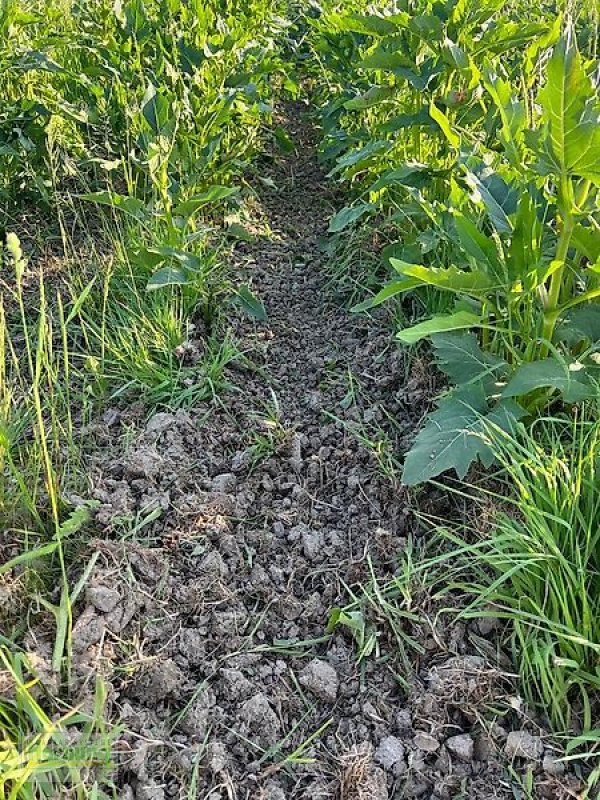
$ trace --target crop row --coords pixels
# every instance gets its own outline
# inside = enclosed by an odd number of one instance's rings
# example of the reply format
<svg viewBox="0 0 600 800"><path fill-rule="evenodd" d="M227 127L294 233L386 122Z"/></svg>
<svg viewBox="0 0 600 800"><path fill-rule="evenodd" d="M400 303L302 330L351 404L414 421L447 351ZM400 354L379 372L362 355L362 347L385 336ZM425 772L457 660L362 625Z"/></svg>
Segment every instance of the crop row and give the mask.
<svg viewBox="0 0 600 800"><path fill-rule="evenodd" d="M579 726L585 733L569 745L571 754L583 746L584 758L597 759L598 669L600 594L598 551L599 508L597 487L600 308L600 110L598 59L598 9L592 4L557 4L457 0L416 0L374 8L358 1L314 12L303 27L303 53L321 113L321 158L350 201L332 217L329 230L336 243L333 268L342 285L352 290L354 313L379 314L378 306L391 309L399 345L426 348L448 382L404 459L403 483L414 486L443 476L443 489L468 498L491 523L482 534L466 521L453 527L431 519L437 551L416 569L432 583L431 590L455 604L468 597L463 616L491 616L506 620L523 693L561 732ZM477 463L494 470L496 483L482 485Z"/></svg>

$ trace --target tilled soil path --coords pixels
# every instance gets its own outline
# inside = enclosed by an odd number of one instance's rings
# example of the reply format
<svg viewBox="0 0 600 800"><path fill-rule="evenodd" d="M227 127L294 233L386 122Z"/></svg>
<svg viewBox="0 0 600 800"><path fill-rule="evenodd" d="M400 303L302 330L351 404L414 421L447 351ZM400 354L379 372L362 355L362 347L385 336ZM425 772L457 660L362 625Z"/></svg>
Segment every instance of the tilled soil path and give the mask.
<svg viewBox="0 0 600 800"><path fill-rule="evenodd" d="M74 630L76 692L87 694L98 671L108 680L111 711L125 728L116 748L119 755L118 797L124 800L339 798L343 800L426 797L512 798L505 757L524 757L540 775L545 742L533 727L511 744L509 730L524 721L495 719L487 710L512 688L486 654L494 649L488 628L429 624L427 595L406 576L406 556L415 526L406 495L391 474L385 474L384 409L397 420L399 439L412 434L429 396L427 371L390 346L390 333L336 305L326 280L322 245L329 214L324 177L317 164L312 131L295 111L287 122L297 153L279 158L269 169L275 186L262 193L260 213L273 234L239 246L238 259L268 311L268 323L233 322L248 360L264 370L232 371L231 380L244 388L202 408L137 418L134 412L110 411L94 433L100 440L124 443L119 454L95 459L97 521L107 535L94 544L99 555ZM355 597L362 602L332 631L326 630L332 609L349 604ZM546 797L560 797L561 777L545 773ZM396 575L398 592L378 596L373 578L382 586Z"/></svg>

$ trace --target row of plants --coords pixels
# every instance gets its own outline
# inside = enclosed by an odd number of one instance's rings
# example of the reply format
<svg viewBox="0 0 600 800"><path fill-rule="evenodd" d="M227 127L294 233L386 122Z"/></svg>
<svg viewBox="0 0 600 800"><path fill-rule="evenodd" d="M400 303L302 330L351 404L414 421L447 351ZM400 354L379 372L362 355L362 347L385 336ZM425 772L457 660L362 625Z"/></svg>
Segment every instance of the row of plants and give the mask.
<svg viewBox="0 0 600 800"><path fill-rule="evenodd" d="M440 307L439 292L446 294L444 311L402 329L397 337L407 345L430 339L439 365L457 389L445 395L406 459L404 481L414 485L454 467L462 477L475 458L490 459L479 437L463 437L459 431L480 428L483 418L505 428L520 418L531 417L556 399L570 405L595 397L596 367L592 343L597 339L600 239L598 235L598 190L600 155L599 99L593 58L587 59L578 48L575 22L569 18L519 24L519 5L424 2L408 12L384 15L325 14L317 20L315 50L331 55L333 65L350 51L359 80L356 86L340 85L338 94L324 108L323 158L334 161L330 174L348 186L357 199L333 217L329 230L343 238L349 226L375 218L391 241L382 251L382 259L396 277L354 309L364 312L395 296L426 287L436 291L428 296Z"/></svg>
<svg viewBox="0 0 600 800"><path fill-rule="evenodd" d="M3 4L0 31L0 90L3 98L0 106L2 229L20 231L19 212L27 207L22 228L42 229L33 241L43 251L52 235L75 262L67 279L79 294L93 277L94 287L80 317L88 351L103 352L102 362L88 361L104 388L115 389L128 378L134 388L152 395L154 402L185 402L190 399L183 390L191 378L174 354L198 327L210 347L210 361L221 357L222 341L210 341L211 327L221 305L236 294L222 267L231 242L250 236L239 220L240 197L247 188L240 179L260 149L261 136L271 117L274 85L294 90L291 79L284 76L277 42L285 23L275 15L277 3L258 0L243 10L235 2L191 3L161 0L68 4L68 14L59 2L22 3L12 0ZM245 290L236 298L242 303L251 297ZM105 207L105 215L90 204Z"/></svg>
<svg viewBox="0 0 600 800"><path fill-rule="evenodd" d="M244 223L244 205L260 176L255 167L272 132L272 112L277 92L298 92L279 55L286 26L278 0L191 0L72 0L3 0L0 4L0 520L0 595L7 600L0 609L0 796L9 798L110 797L111 744L116 734L104 721L104 690L99 680L94 707L83 712L69 706L72 611L94 562L83 561L90 517L90 479L85 468L86 425L108 405L143 401L146 408L190 405L215 398L227 385L226 366L242 356L222 320L222 310L233 302L255 316L265 315L261 304L227 265L236 242L252 238ZM56 629L51 668L55 697L42 687L21 644L34 615Z"/></svg>
<svg viewBox="0 0 600 800"><path fill-rule="evenodd" d="M322 160L351 201L330 219L335 258L352 277L355 313L372 314L383 303L393 308L399 345L426 348L448 382L405 456L402 481L410 487L444 476L445 486L493 509L490 528L478 533L466 525L450 530L441 520L428 520L443 554L424 559L417 571L430 576L437 597L471 598L462 614L506 619L524 696L543 710L554 730L583 733L570 744L570 757L598 758L598 638L596 623L600 593L598 562L598 378L600 324L600 102L598 72L598 11L595 5L454 0L410 0L396 4L326 4L307 15L303 32L303 55L320 108ZM493 489L468 486L475 464L494 469ZM448 471L458 474L461 484L448 483ZM398 597L398 585L389 585L389 597Z"/></svg>
<svg viewBox="0 0 600 800"><path fill-rule="evenodd" d="M297 91L290 76L285 76L277 41L286 28L277 3L259 0L241 9L236 2L188 3L171 0L78 3L6 1L0 9L0 133L2 188L2 261L3 423L8 442L3 449L5 463L31 435L26 421L36 417L23 411L33 398L26 386L44 371L35 361L35 346L47 338L42 357L49 384L40 398L52 404L65 395L64 421L77 409L78 425L68 423L67 442L83 423L90 403L105 396L140 395L154 405L188 405L216 392L225 364L239 354L218 323L220 307L233 300L258 317L265 313L257 299L225 269L232 243L251 236L240 220L243 196L251 194L250 173L269 129L276 90ZM48 280L49 265L61 264L55 280ZM24 346L29 356L29 375L22 359ZM34 513L37 498L26 506Z"/></svg>

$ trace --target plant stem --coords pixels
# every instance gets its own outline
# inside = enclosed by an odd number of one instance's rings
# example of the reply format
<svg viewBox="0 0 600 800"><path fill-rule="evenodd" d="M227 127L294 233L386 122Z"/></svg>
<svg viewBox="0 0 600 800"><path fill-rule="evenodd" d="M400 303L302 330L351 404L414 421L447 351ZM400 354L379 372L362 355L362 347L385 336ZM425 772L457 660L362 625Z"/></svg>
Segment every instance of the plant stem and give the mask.
<svg viewBox="0 0 600 800"><path fill-rule="evenodd" d="M566 177L562 182L561 199L564 213L562 229L557 246L555 259L560 265L552 275L548 292L548 299L544 317L543 337L546 343L551 341L558 316L558 310L561 292L563 285L569 246L574 227L574 218L570 209L570 203L572 196L572 186ZM545 342L541 350L545 357L548 352L548 346Z"/></svg>

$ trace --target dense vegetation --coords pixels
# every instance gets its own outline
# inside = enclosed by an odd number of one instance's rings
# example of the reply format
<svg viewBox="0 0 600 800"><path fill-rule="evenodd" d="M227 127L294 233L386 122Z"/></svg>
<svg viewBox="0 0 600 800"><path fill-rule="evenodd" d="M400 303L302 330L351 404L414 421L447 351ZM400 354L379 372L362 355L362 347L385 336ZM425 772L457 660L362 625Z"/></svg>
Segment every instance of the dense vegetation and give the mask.
<svg viewBox="0 0 600 800"><path fill-rule="evenodd" d="M507 621L525 697L542 708L556 731L574 734L572 751L593 767L597 746L600 631L598 416L600 309L600 111L597 5L459 0L290 4L276 0L87 0L0 0L0 269L0 515L8 536L0 544L0 588L35 598L56 627L53 667L67 687L72 613L87 576L72 573L79 535L94 511L87 497L85 425L110 401L142 400L148 409L188 407L228 391L227 366L243 358L224 321L233 304L260 321L267 315L259 297L228 268L232 245L254 238L248 223L254 185L266 180L260 159L272 148L284 154L295 146L273 117L277 103L307 97L321 128L320 157L348 201L330 220L332 271L356 314L392 313L399 346L430 354L448 383L404 459L402 482L411 487L453 472L479 488L448 478L444 488L496 506L491 532L478 536L467 525L438 530L441 552L421 564L439 595L453 591L468 597L461 614L491 614ZM0 608L0 795L14 800L57 796L58 786L68 780L80 797L101 797L97 764L110 766L111 731L103 720L102 686L89 715L64 707L53 716L34 690L20 644L28 617L4 619ZM481 484L482 468L494 471L494 483ZM13 691L3 700L2 677L9 676ZM72 725L80 732L74 748L68 732Z"/></svg>

